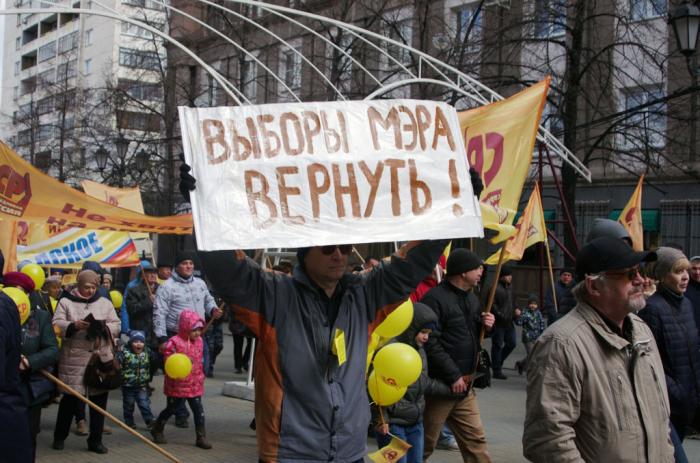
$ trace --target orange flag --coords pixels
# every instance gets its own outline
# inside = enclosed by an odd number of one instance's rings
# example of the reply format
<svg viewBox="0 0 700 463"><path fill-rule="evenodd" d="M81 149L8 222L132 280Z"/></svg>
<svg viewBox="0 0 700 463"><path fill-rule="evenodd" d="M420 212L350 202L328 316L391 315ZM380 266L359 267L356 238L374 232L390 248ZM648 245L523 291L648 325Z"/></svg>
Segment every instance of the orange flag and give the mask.
<svg viewBox="0 0 700 463"><path fill-rule="evenodd" d="M642 189L644 178L644 174L640 178L636 188L627 204L619 216L618 220L625 228L628 232L633 242L633 249L636 251L643 251L643 241L642 202Z"/></svg>
<svg viewBox="0 0 700 463"><path fill-rule="evenodd" d="M369 459L376 463L392 463L396 462L405 455L412 446L406 442L397 437L392 435L392 439L388 445L382 448L377 451L367 455Z"/></svg>
<svg viewBox="0 0 700 463"><path fill-rule="evenodd" d="M508 260L518 260L522 259L525 249L538 242L544 242L547 236L546 231L546 227L539 188L539 185L536 183L523 214L519 219L515 227L517 231L515 235L511 236L506 243L506 251L503 258L504 262ZM499 251L488 258L485 263L491 265L497 264L499 259L500 252L500 248Z"/></svg>
<svg viewBox="0 0 700 463"><path fill-rule="evenodd" d="M494 244L505 240L514 233L512 224L515 217L526 177L530 167L535 140L550 81L548 77L542 81L504 100L470 110L458 113L469 163L473 167L480 173L484 186L480 198L482 217L485 228L498 231L499 235L490 240Z"/></svg>

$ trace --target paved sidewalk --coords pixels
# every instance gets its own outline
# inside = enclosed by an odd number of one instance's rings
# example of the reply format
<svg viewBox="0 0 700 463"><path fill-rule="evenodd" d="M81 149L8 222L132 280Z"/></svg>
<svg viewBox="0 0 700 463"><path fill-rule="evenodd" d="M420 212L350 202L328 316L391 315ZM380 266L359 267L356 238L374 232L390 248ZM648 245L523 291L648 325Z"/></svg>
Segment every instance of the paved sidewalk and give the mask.
<svg viewBox="0 0 700 463"><path fill-rule="evenodd" d="M202 450L194 447L195 435L192 421L190 429L180 429L170 425L166 427L166 437L169 443L163 447L186 463L211 462L244 463L257 461L255 434L248 426L254 414L253 403L220 395L224 381L243 380L243 375L234 375L233 369L232 338L226 334L224 351L217 360L214 379L207 379L204 405L209 439L215 448L211 450ZM523 462L521 442L525 403L525 379L512 370L505 370L509 378L504 381L495 380L492 388L478 392L479 402L493 461L512 463ZM115 434L104 436L104 444L110 449L107 455L97 455L86 450L86 438L71 434L65 443L65 451L55 451L50 448L57 407L53 405L42 412L42 429L38 441L38 462L51 463L148 463L169 460L115 425L110 426L115 429ZM162 376L158 376L153 383L157 389L153 396L152 410L157 415L164 407L165 400L162 391ZM437 451L429 461L433 463L457 463L462 461L459 452ZM121 395L119 391L111 392L107 410L122 419ZM700 463L700 441L686 439L685 446L691 462ZM521 344L508 359L505 365L510 366L524 355ZM142 434L149 436L137 410L136 421ZM375 440L368 440L368 451L376 450Z"/></svg>

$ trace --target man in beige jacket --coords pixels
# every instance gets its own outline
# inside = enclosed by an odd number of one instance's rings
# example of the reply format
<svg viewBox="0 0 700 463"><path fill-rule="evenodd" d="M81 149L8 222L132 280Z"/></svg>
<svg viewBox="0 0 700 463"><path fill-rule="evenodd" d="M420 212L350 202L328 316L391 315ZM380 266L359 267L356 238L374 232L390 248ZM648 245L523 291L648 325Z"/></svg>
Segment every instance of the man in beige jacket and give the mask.
<svg viewBox="0 0 700 463"><path fill-rule="evenodd" d="M662 364L655 341L647 325L633 313L645 306L642 290L643 280L639 273L639 263L657 259L654 252L636 252L616 238L602 237L590 241L578 252L576 265L577 285L572 289L578 303L572 311L545 331L535 344L528 364L527 407L523 439L524 457L537 462L673 462L673 449L669 435L669 405Z"/></svg>

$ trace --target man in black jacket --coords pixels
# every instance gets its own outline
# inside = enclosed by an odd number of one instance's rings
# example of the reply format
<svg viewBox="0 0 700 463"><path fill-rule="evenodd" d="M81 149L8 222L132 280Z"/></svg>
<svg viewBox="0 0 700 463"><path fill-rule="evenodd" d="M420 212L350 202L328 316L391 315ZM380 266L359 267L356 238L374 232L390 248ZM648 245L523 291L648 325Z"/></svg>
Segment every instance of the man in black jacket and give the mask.
<svg viewBox="0 0 700 463"><path fill-rule="evenodd" d="M502 372L502 366L506 359L514 349L516 344L516 333L513 321L514 317L519 315L519 311L516 311L511 287L512 281L512 269L507 266L503 266L500 273L491 312L495 315L495 326L492 333L492 361L493 377L497 379L508 379ZM491 289L482 293L482 303L486 306Z"/></svg>
<svg viewBox="0 0 700 463"><path fill-rule="evenodd" d="M421 301L433 309L438 317L438 327L431 336L426 346L430 376L451 385L454 398L427 396L424 417L425 439L424 460L431 455L436 445L441 430L446 421L454 435L465 461L489 462L490 458L475 396L470 380L476 365L476 357L480 347L479 340L482 324L488 331L494 325L495 315L482 313L479 301L473 290L480 280L483 270L482 261L476 254L465 249L456 249L450 255L447 262L446 277L439 285L429 291Z"/></svg>

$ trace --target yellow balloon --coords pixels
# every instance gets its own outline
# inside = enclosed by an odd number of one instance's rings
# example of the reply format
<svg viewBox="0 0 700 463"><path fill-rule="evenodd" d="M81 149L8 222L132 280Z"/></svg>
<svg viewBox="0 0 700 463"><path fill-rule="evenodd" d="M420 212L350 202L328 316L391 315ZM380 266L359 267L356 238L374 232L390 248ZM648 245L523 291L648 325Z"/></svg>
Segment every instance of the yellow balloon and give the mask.
<svg viewBox="0 0 700 463"><path fill-rule="evenodd" d="M22 267L21 272L25 274L30 277L33 281L35 285L35 290L39 290L42 288L46 278L44 270L38 265L34 263L30 263Z"/></svg>
<svg viewBox="0 0 700 463"><path fill-rule="evenodd" d="M191 373L192 367L192 362L185 354L179 353L174 353L165 362L164 368L166 375L172 379L184 379Z"/></svg>
<svg viewBox="0 0 700 463"><path fill-rule="evenodd" d="M4 287L1 291L13 300L19 311L20 324L24 324L29 317L30 309L30 304L29 299L26 293L21 289L13 287Z"/></svg>
<svg viewBox="0 0 700 463"><path fill-rule="evenodd" d="M374 371L381 380L388 385L393 386L408 386L415 382L420 375L422 368L422 361L420 355L414 348L407 344L401 343L392 343L379 350L374 359Z"/></svg>
<svg viewBox="0 0 700 463"><path fill-rule="evenodd" d="M412 300L408 299L387 316L387 317L382 323L373 331L383 338L392 338L397 336L407 329L413 318L413 305Z"/></svg>
<svg viewBox="0 0 700 463"><path fill-rule="evenodd" d="M396 387L388 385L377 378L376 371L373 371L368 378L368 389L370 396L375 404L379 406L386 406L391 405L399 401L404 395L407 389L406 387Z"/></svg>
<svg viewBox="0 0 700 463"><path fill-rule="evenodd" d="M117 290L113 290L109 292L109 293L111 300L115 309L120 309L122 305L123 301L123 297L121 293Z"/></svg>

